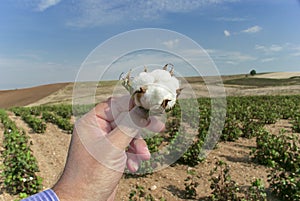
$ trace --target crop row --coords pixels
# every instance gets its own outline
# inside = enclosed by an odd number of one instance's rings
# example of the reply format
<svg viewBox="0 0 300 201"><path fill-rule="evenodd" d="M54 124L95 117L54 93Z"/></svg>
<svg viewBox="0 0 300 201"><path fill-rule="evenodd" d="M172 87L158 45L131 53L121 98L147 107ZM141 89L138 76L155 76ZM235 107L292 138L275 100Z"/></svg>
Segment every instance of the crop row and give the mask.
<svg viewBox="0 0 300 201"><path fill-rule="evenodd" d="M4 151L2 152L3 164L3 169L2 176L4 179L4 186L9 193L15 194L19 194L21 198L35 193L41 190L42 186L42 182L41 178L36 175L39 170L36 159L33 155L28 143L28 138L23 130L19 129L15 124L8 116L4 110L0 110L0 120L4 127L4 136L3 143Z"/></svg>
<svg viewBox="0 0 300 201"><path fill-rule="evenodd" d="M40 119L36 117L31 114L31 110L29 108L21 107L16 107L18 108L13 108L12 110L15 114L16 116L20 116L22 119L23 120L27 123L30 128L32 128L33 132L38 133L44 133L46 129L46 124Z"/></svg>
<svg viewBox="0 0 300 201"><path fill-rule="evenodd" d="M300 200L300 147L299 134L291 134L287 135L283 129L280 134L275 135L268 132L263 129L257 136L257 146L252 152L254 160L260 164L268 166L272 168L268 176L269 182L270 182L271 190L279 197L284 200L291 201L295 201Z"/></svg>
<svg viewBox="0 0 300 201"><path fill-rule="evenodd" d="M55 106L48 106L26 107L16 107L11 109L15 114L16 116L20 116L28 125L32 130L33 132L38 133L44 133L47 127L45 122L49 122L55 124L60 128L68 133L71 133L73 129L73 125L70 121L71 116L71 107L66 105L59 105Z"/></svg>
<svg viewBox="0 0 300 201"><path fill-rule="evenodd" d="M44 111L42 114L42 119L46 121L47 122L52 123L56 125L63 130L69 133L72 133L73 129L73 125L71 124L69 119L66 119L52 112L50 112Z"/></svg>
<svg viewBox="0 0 300 201"><path fill-rule="evenodd" d="M280 119L288 119L293 125L294 132L297 132L297 127L300 123L299 119L300 109L300 96L273 96L233 97L228 97L227 102L226 111L221 107L211 108L212 104L212 100L208 98L201 98L197 100L199 108L190 107L194 100L181 100L168 114L166 125L167 128L165 133L158 133L146 139L148 145L151 152L154 153L163 148L168 150L158 154L158 158L152 159L156 162L165 161L175 161L185 165L194 166L201 162L205 159L205 148L212 149L216 141L234 141L241 137L249 138L258 136L261 132L265 124L275 123ZM144 171L149 171L149 162L145 162L144 166L139 170ZM179 158L175 158L179 155L183 155ZM199 132L190 132L196 130ZM212 117L212 112L215 115Z"/></svg>
<svg viewBox="0 0 300 201"><path fill-rule="evenodd" d="M258 96L256 97L229 97L227 101L226 114L223 107L211 109L211 100L204 98L198 99L199 109L184 107L192 105L189 100L181 100L182 102L176 105L174 109L168 113L166 133L152 135L155 137L146 139L150 151L154 153L163 148L168 148L168 151L159 154L159 158L151 159L154 164L158 162L172 161L192 167L205 160L205 145L209 148L213 148L213 146L207 146L210 129L217 131L217 127L220 132L210 133L209 138L214 142L220 139L222 141L234 141L241 137L251 138L257 136L257 147L253 153L253 158L254 162L270 165L274 168L269 176L269 181L274 194L285 200L300 200L300 157L299 138L295 137L299 133L300 96ZM292 125L293 131L298 133L289 136L281 134L280 135L270 134L264 129L264 125L276 123L280 119L288 120ZM152 167L149 162L143 162L140 172L151 172ZM198 127L198 133L191 133L191 129ZM222 123L222 118L224 121L224 126L221 130L219 126ZM176 157L182 153L182 155L177 161ZM212 113L216 114L212 119Z"/></svg>
<svg viewBox="0 0 300 201"><path fill-rule="evenodd" d="M192 144L179 161L189 165L195 165L204 159L200 157L204 142L207 142L207 135L211 130L215 130L214 136L210 132L210 137L218 139L222 141L233 141L241 137L251 138L257 135L266 124L274 123L280 119L288 119L293 125L294 132L297 132L298 125L300 124L300 120L299 116L300 112L300 96L256 96L252 97L231 97L227 98L227 105L225 113L223 107L211 109L211 100L206 98L198 99L199 107L199 113L197 118L189 118L189 120L197 121L199 122L188 122L191 126L198 125L198 133ZM177 104L175 108L170 112L167 124L168 129L171 133L166 136L173 136L173 138L165 139L165 141L176 142L186 141L181 138L188 138L188 136L195 136L188 133L185 129L181 129L182 115L182 108ZM195 116L193 107L190 111L185 109L186 115ZM190 105L187 99L182 105ZM219 125L224 125L222 130ZM215 113L214 117L212 117L212 113Z"/></svg>

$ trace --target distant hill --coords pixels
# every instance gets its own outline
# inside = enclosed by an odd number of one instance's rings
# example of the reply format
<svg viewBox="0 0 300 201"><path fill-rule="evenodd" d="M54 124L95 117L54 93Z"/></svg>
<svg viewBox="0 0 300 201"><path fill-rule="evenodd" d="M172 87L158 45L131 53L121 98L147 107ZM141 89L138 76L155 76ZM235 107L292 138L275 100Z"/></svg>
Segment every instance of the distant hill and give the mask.
<svg viewBox="0 0 300 201"><path fill-rule="evenodd" d="M291 72L274 72L272 73L262 73L252 76L243 74L237 75L230 75L222 76L223 83L225 87L227 96L267 95L300 94L300 72L291 73ZM30 88L11 90L6 90L0 91L0 108L6 108L16 106L27 106L64 103L71 104L72 100L73 89L74 83L58 83L56 84L44 85ZM209 81L210 89L215 90L219 90L223 87L218 83L214 83L215 76L203 78L201 77L186 77L185 79L189 84L197 97L208 97L212 94L208 90L207 83L204 82L209 80ZM98 86L95 92L95 97L97 102L104 100L112 95L112 92L124 87L117 85L117 81L101 81ZM187 90L181 94L181 98L189 97L190 90ZM88 83L82 83L82 86L88 87ZM184 90L189 87L183 86ZM84 92L81 97L85 97Z"/></svg>
<svg viewBox="0 0 300 201"><path fill-rule="evenodd" d="M55 84L51 84L34 87L30 88L20 89L10 90L6 90L0 91L0 108L6 108L14 106L25 106L41 99L48 96L53 93L63 88L69 84L70 83L59 83Z"/></svg>

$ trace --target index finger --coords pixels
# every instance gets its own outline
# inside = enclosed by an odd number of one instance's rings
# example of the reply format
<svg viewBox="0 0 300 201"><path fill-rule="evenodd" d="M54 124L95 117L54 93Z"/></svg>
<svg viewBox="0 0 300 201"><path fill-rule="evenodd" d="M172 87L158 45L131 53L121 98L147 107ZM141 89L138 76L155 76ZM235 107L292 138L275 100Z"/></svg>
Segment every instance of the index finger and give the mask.
<svg viewBox="0 0 300 201"><path fill-rule="evenodd" d="M133 100L130 95L125 95L127 96L115 97L111 97L104 102L100 103L96 106L94 110L96 114L96 116L107 121L111 122L118 117L120 113L130 111L133 107L134 105Z"/></svg>

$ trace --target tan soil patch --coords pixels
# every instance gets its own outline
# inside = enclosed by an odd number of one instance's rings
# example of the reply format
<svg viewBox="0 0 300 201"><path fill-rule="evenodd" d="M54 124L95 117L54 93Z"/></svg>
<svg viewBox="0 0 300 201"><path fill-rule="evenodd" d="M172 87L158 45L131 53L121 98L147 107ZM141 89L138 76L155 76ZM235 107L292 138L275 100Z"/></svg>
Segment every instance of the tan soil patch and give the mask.
<svg viewBox="0 0 300 201"><path fill-rule="evenodd" d="M6 108L14 106L24 106L37 101L42 98L48 96L54 92L68 85L68 83L60 83L58 84L52 84L40 86L29 88L24 89L8 90L0 91L0 108Z"/></svg>
<svg viewBox="0 0 300 201"><path fill-rule="evenodd" d="M258 78L263 78L278 79L285 79L295 77L300 77L300 72L272 72L274 73L269 73L257 75L254 76Z"/></svg>
<svg viewBox="0 0 300 201"><path fill-rule="evenodd" d="M48 104L62 103L71 104L72 102L72 98L71 100L73 89L73 83L68 83L68 84L56 91L47 96L44 97L38 100L39 101L32 102L26 106L34 106Z"/></svg>
<svg viewBox="0 0 300 201"><path fill-rule="evenodd" d="M266 185L267 183L267 174L268 168L253 163L249 155L251 148L255 146L255 138L252 139L240 139L235 142L226 142L219 143L217 149L211 151L206 160L195 167L193 169L200 178L196 179L200 184L197 190L197 199L203 199L210 194L210 181L208 180L211 176L209 175L211 170L215 167L215 163L219 160L225 161L230 167L230 173L233 180L237 182L241 186L248 187L255 178L259 178L263 180ZM155 198L159 198L163 197L167 200L185 200L183 193L185 188L184 183L184 179L188 176L187 171L189 166L176 165L173 167L169 167L153 174L145 177L125 179L123 178L121 181L116 200L128 200L128 197L131 190L136 185L140 185L144 187L147 194L152 194ZM158 186L156 190L152 191L149 189L154 185Z"/></svg>

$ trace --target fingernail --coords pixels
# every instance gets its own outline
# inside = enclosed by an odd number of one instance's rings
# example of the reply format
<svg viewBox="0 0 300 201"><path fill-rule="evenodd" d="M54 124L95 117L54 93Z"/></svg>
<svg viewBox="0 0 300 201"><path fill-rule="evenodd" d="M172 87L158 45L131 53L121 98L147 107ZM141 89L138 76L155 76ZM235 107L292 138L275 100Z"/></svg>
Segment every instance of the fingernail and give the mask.
<svg viewBox="0 0 300 201"><path fill-rule="evenodd" d="M139 167L137 163L134 161L130 159L129 158L128 163L129 167L127 167L131 170L129 171L136 172L137 171Z"/></svg>
<svg viewBox="0 0 300 201"><path fill-rule="evenodd" d="M146 146L145 145L144 150L147 154L149 151L148 147Z"/></svg>
<svg viewBox="0 0 300 201"><path fill-rule="evenodd" d="M149 160L151 158L151 154L148 149L145 149L146 152L143 157L144 160Z"/></svg>
<svg viewBox="0 0 300 201"><path fill-rule="evenodd" d="M133 170L136 171L140 168L139 167L137 163L133 162Z"/></svg>

